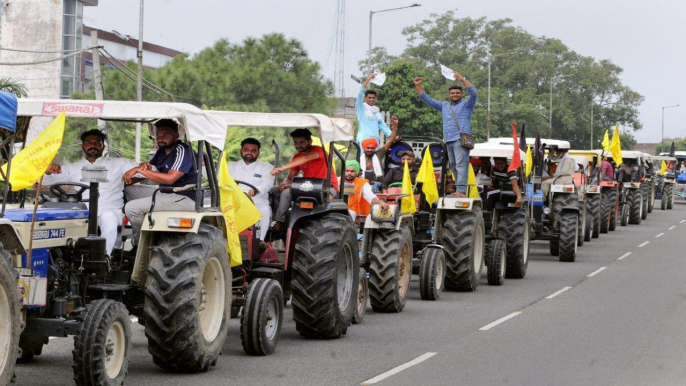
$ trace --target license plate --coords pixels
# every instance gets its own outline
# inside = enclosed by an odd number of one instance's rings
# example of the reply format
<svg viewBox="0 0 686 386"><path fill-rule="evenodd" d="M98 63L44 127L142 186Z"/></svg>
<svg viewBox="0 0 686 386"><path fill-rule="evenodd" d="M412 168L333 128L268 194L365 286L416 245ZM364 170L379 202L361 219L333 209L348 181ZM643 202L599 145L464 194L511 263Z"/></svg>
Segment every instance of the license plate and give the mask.
<svg viewBox="0 0 686 386"><path fill-rule="evenodd" d="M66 228L58 228L60 229L55 229L37 230L33 232L33 240L39 240L59 238L64 238L66 235Z"/></svg>

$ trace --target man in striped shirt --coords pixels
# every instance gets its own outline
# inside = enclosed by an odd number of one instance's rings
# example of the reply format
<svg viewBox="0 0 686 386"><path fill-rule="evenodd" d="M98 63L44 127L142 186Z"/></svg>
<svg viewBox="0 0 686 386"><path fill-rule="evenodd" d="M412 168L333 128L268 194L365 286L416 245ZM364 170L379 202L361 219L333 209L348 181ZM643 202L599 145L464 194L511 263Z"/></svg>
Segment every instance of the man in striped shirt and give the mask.
<svg viewBox="0 0 686 386"><path fill-rule="evenodd" d="M163 187L175 188L190 185L196 185L197 173L193 165L193 151L189 145L179 140L178 123L170 119L161 119L155 123L156 135L158 150L150 161L142 163L138 166L131 169L124 174L123 179L126 183L130 183L134 175L139 174ZM176 193L168 192L164 193L160 192L156 195L154 211L193 211L195 207L196 190L192 189ZM137 244L140 234L140 230L145 216L150 209L152 196L128 202L125 207L125 212L133 228L134 244Z"/></svg>

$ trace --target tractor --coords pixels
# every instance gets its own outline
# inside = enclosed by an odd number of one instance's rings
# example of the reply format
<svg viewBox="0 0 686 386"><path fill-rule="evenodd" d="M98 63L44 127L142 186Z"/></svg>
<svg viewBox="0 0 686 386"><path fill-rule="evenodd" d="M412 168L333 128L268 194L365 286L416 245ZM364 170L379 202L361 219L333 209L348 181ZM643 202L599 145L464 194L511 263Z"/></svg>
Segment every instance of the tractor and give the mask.
<svg viewBox="0 0 686 386"><path fill-rule="evenodd" d="M676 195L677 175L674 171L677 166L678 161L676 157L667 155L669 153L661 153L661 155L652 157L653 162L660 162L660 170L664 161L665 165L665 172L661 173L657 176L656 191L656 196L659 196L661 203L661 210L672 209L673 207L674 196ZM655 165L656 169L659 165Z"/></svg>
<svg viewBox="0 0 686 386"><path fill-rule="evenodd" d="M644 199L643 194L642 182L645 175L645 168L643 162L643 153L636 151L622 151L621 155L623 162L615 171L616 179L618 183L618 189L619 205L618 209L620 224L622 226L629 224L639 225L642 220ZM612 159L611 154L607 158Z"/></svg>
<svg viewBox="0 0 686 386"><path fill-rule="evenodd" d="M580 201L580 205L583 209L581 219L583 240L578 243L580 247L584 241L590 241L594 238L599 237L601 225L601 189L598 183L600 162L601 154L595 151L589 150L570 150L569 153L571 157L575 159L579 167L573 176L575 185L578 189Z"/></svg>

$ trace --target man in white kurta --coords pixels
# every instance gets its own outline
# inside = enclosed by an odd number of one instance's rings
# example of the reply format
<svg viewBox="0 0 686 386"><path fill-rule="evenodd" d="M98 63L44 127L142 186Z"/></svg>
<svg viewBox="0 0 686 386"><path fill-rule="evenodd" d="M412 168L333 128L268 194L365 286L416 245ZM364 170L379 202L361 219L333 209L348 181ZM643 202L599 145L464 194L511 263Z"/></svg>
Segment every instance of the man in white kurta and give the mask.
<svg viewBox="0 0 686 386"><path fill-rule="evenodd" d="M99 184L98 214L98 224L102 236L106 241L106 253L110 255L117 239L117 227L123 223L124 192L125 184L121 177L126 171L139 164L126 158L102 157L106 135L99 130L95 129L85 132L81 135L82 149L86 157L76 162L64 165L51 164L46 171L43 181L44 186L62 183L81 183L82 173L82 168L88 166L104 166L108 170L107 178L109 182ZM84 199L88 197L88 189L83 194Z"/></svg>
<svg viewBox="0 0 686 386"><path fill-rule="evenodd" d="M264 241L271 221L271 209L268 196L270 189L274 184L274 177L270 173L274 166L257 160L260 154L261 144L256 138L246 138L241 143L241 147L240 151L242 160L229 163L228 166L229 172L234 180L246 182L258 188L257 192L252 188L242 184L238 184L244 192L250 196L261 214L259 238Z"/></svg>

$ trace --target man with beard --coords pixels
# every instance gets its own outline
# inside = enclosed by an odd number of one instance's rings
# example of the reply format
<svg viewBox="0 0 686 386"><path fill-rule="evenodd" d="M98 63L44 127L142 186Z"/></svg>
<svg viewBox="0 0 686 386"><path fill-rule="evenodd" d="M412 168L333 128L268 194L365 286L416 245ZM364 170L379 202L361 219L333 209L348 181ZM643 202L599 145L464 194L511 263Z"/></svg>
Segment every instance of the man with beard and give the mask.
<svg viewBox="0 0 686 386"><path fill-rule="evenodd" d="M367 216L371 210L371 205L379 205L383 213L386 213L389 207L387 203L380 200L377 197L373 192L368 180L358 177L360 166L358 162L354 160L346 160L345 179L345 183L354 185L355 189L355 194L348 197L348 206L350 214L354 220L358 216Z"/></svg>
<svg viewBox="0 0 686 386"><path fill-rule="evenodd" d="M418 171L414 168L415 161L415 157L413 151L407 150L401 154L402 165L398 167L392 168L388 171L384 177L382 187L385 192L392 183L398 183L403 181L404 169L406 161L407 161L410 176L412 184L414 185Z"/></svg>
<svg viewBox="0 0 686 386"><path fill-rule="evenodd" d="M108 173L107 177L108 182L99 184L98 210L98 224L102 236L106 241L106 253L110 255L116 242L117 232L117 227L122 224L124 203L123 194L125 183L121 178L125 171L137 165L135 162L124 158L102 157L107 135L96 129L84 132L81 136L82 147L85 157L77 162L64 165L51 164L47 169L43 181L44 186L70 182L78 183L81 179L83 167L95 165L105 167ZM87 190L83 194L87 197Z"/></svg>
<svg viewBox="0 0 686 386"><path fill-rule="evenodd" d="M242 184L238 184L244 192L252 198L253 202L262 215L260 222L260 232L259 236L260 240L264 241L268 230L271 219L271 210L269 202L269 191L272 187L274 183L274 177L270 175L273 165L257 160L260 154L261 144L256 138L246 138L241 143L241 147L240 152L242 160L229 163L228 168L230 175L236 180L243 181L257 187L258 191L256 192L251 188Z"/></svg>
<svg viewBox="0 0 686 386"><path fill-rule="evenodd" d="M163 187L177 188L196 183L197 173L193 165L193 150L189 145L179 140L178 123L171 119L160 119L155 124L155 133L158 149L150 162L145 162L127 171L122 178L126 183L130 183L135 174L139 174ZM196 190L192 189L176 193L166 192L159 192L156 196L154 211L193 211L195 207ZM152 197L146 197L127 202L125 212L133 228L134 244L138 242L140 235L140 230L145 216L150 209Z"/></svg>
<svg viewBox="0 0 686 386"><path fill-rule="evenodd" d="M310 130L303 128L294 130L290 133L297 153L292 157L291 161L284 165L273 169L270 174L274 176L284 171L289 170L288 175L280 185L271 189L276 209L273 219L277 222L276 227L277 231L281 231L286 215L291 204L291 194L290 187L293 179L298 173L303 172L302 178L322 179L326 179L328 171L326 156L322 147L318 146L312 146L312 136ZM338 196L339 186L335 171L336 170L332 170L330 184L331 188L329 192L334 198Z"/></svg>
<svg viewBox="0 0 686 386"><path fill-rule="evenodd" d="M372 190L376 193L380 192L382 185L381 181L383 178L383 169L380 160L390 148L393 143L401 138L397 136L398 124L399 123L398 118L394 116L391 120L392 131L391 135L383 146L379 148L377 139L371 138L364 139L360 144L363 153L361 156L361 164L364 168L364 174L371 182Z"/></svg>
<svg viewBox="0 0 686 386"><path fill-rule="evenodd" d="M361 85L355 104L355 109L359 127L356 141L361 144L364 139L371 138L376 140L378 145L380 136L379 131L382 131L386 137L391 136L392 132L385 123L383 115L376 104L377 100L377 93L373 90L367 90L370 81L374 78L375 74L371 73Z"/></svg>

